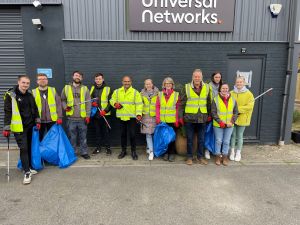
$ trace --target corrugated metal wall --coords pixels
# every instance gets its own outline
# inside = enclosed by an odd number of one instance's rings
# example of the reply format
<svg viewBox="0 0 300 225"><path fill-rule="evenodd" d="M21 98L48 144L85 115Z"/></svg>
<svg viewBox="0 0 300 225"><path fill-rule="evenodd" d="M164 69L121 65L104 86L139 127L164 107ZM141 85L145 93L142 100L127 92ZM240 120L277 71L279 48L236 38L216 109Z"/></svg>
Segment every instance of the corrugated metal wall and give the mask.
<svg viewBox="0 0 300 225"><path fill-rule="evenodd" d="M3 109L3 97L5 92L14 85L16 84L17 76L25 73L24 49L23 42L23 36L21 15L19 9L0 9L0 107L0 120L1 128L3 125L4 112ZM0 143L5 142L4 138L0 134Z"/></svg>
<svg viewBox="0 0 300 225"><path fill-rule="evenodd" d="M230 33L188 32L130 32L126 27L126 0L62 0L64 9L65 23L65 35L66 39L111 40L170 41L229 41L258 41L267 41L271 42L275 41L286 42L288 37L288 31L290 0L236 0L235 18L234 27L234 32ZM268 8L271 3L280 3L284 6L278 18L272 18Z"/></svg>
<svg viewBox="0 0 300 225"><path fill-rule="evenodd" d="M15 5L24 4L29 4L31 5L34 0L0 0L0 4L5 4L12 5L17 4ZM43 4L61 4L62 0L41 0L39 1Z"/></svg>

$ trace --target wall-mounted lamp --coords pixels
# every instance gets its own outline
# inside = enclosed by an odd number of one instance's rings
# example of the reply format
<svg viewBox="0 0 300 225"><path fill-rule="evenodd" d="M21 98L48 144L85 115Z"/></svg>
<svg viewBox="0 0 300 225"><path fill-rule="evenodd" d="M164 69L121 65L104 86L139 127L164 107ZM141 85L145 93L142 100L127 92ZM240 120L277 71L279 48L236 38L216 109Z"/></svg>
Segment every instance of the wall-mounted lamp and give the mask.
<svg viewBox="0 0 300 225"><path fill-rule="evenodd" d="M37 27L38 30L43 30L43 26L40 19L38 18L36 19L32 19L32 21L33 25Z"/></svg>
<svg viewBox="0 0 300 225"><path fill-rule="evenodd" d="M282 8L282 4L270 4L270 9L272 17L275 18L278 16Z"/></svg>
<svg viewBox="0 0 300 225"><path fill-rule="evenodd" d="M35 8L40 9L42 9L42 5L40 1L36 0L31 3L33 4Z"/></svg>
<svg viewBox="0 0 300 225"><path fill-rule="evenodd" d="M241 48L241 53L245 54L247 51L247 49L245 48Z"/></svg>

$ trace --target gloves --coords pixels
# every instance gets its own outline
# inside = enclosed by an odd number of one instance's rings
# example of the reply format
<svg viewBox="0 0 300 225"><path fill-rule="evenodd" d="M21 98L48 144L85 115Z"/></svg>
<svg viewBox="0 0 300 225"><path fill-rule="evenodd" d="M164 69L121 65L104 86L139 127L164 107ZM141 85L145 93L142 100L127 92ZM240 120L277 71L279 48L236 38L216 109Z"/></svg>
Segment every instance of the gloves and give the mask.
<svg viewBox="0 0 300 225"><path fill-rule="evenodd" d="M160 124L160 119L156 119L156 123L157 125Z"/></svg>
<svg viewBox="0 0 300 225"><path fill-rule="evenodd" d="M62 119L59 119L55 122L59 125L63 124L62 123Z"/></svg>
<svg viewBox="0 0 300 225"><path fill-rule="evenodd" d="M222 121L220 122L219 123L220 127L222 128L226 128L226 124Z"/></svg>
<svg viewBox="0 0 300 225"><path fill-rule="evenodd" d="M179 121L176 121L174 124L175 127L178 128L179 128L179 125L180 127Z"/></svg>
<svg viewBox="0 0 300 225"><path fill-rule="evenodd" d="M72 107L68 106L67 106L65 110L66 112L70 112L72 109Z"/></svg>
<svg viewBox="0 0 300 225"><path fill-rule="evenodd" d="M210 116L207 117L207 122L210 122L212 119L212 117Z"/></svg>
<svg viewBox="0 0 300 225"><path fill-rule="evenodd" d="M92 107L98 107L98 103L94 101L92 103Z"/></svg>
<svg viewBox="0 0 300 225"><path fill-rule="evenodd" d="M179 120L179 124L180 126L184 126L184 122L183 118L180 118Z"/></svg>
<svg viewBox="0 0 300 225"><path fill-rule="evenodd" d="M107 113L103 110L99 110L101 111L99 112L100 116L105 116L106 114Z"/></svg>
<svg viewBox="0 0 300 225"><path fill-rule="evenodd" d="M10 131L8 130L4 130L2 133L4 137L9 137L10 135Z"/></svg>
<svg viewBox="0 0 300 225"><path fill-rule="evenodd" d="M120 109L124 107L119 103L115 103L114 105L116 109Z"/></svg>
<svg viewBox="0 0 300 225"><path fill-rule="evenodd" d="M36 125L37 130L40 130L41 126L40 122L39 124L38 122Z"/></svg>
<svg viewBox="0 0 300 225"><path fill-rule="evenodd" d="M85 123L88 124L90 123L90 117L86 117L85 119Z"/></svg>

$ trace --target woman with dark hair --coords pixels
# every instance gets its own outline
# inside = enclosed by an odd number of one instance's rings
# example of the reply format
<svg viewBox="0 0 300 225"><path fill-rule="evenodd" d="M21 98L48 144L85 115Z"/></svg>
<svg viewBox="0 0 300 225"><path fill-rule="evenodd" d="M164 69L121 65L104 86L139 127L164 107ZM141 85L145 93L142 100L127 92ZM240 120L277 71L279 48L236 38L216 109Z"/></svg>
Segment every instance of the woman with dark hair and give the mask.
<svg viewBox="0 0 300 225"><path fill-rule="evenodd" d="M219 93L214 99L212 103L212 108L213 126L215 137L215 149L216 155L215 164L219 166L221 163L221 159L224 166L228 166L228 157L229 147L231 136L233 131L233 127L238 115L237 105L235 99L231 95L229 91L229 84L224 83L219 86ZM221 148L222 150L222 159L221 156Z"/></svg>
<svg viewBox="0 0 300 225"><path fill-rule="evenodd" d="M219 91L220 84L221 86L223 82L222 80L222 76L221 72L217 71L211 75L211 82L209 82L210 96L211 101L218 95ZM210 159L210 153L208 149L205 149L205 157L206 159Z"/></svg>

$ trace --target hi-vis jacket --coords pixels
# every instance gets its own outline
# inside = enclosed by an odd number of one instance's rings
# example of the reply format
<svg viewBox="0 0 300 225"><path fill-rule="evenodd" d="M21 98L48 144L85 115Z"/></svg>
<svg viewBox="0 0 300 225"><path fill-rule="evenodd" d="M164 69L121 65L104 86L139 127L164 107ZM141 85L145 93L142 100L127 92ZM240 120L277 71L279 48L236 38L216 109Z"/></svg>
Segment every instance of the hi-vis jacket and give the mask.
<svg viewBox="0 0 300 225"><path fill-rule="evenodd" d="M117 89L113 92L112 97L110 100L110 104L114 107L114 104L118 102L119 103L124 107L116 110L116 117L119 118L124 121L130 120L130 118L134 118L138 115L142 115L143 105L142 98L140 94L137 90L132 87L130 87L126 92L123 86L122 88Z"/></svg>

